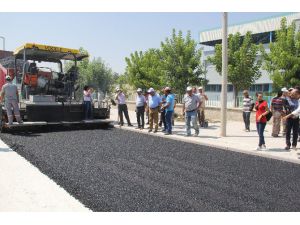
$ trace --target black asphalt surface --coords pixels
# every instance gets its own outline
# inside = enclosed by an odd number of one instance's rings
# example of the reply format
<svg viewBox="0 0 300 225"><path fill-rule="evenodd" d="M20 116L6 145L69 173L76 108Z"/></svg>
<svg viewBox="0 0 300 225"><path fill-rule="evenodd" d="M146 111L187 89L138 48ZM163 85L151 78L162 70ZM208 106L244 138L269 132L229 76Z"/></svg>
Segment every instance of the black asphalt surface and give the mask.
<svg viewBox="0 0 300 225"><path fill-rule="evenodd" d="M15 150L89 208L95 211L250 211L300 211L300 165L207 147L147 135L120 129L115 128L106 130L62 130L27 133L1 134L0 137Z"/></svg>

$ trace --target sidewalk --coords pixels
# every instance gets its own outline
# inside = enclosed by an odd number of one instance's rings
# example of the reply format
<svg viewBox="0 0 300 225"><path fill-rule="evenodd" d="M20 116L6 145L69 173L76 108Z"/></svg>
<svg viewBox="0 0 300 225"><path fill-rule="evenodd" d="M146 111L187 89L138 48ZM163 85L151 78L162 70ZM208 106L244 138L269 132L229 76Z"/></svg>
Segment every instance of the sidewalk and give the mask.
<svg viewBox="0 0 300 225"><path fill-rule="evenodd" d="M72 211L84 212L88 212L89 210L52 180L42 173L25 159L12 150L0 139L0 211L5 212L13 211L14 212L31 212L44 211L68 212Z"/></svg>
<svg viewBox="0 0 300 225"><path fill-rule="evenodd" d="M208 128L200 128L200 133L198 137L185 137L185 123L183 122L175 121L175 125L173 128L173 135L166 136L161 132L155 133L157 134L149 133L152 135L183 141L220 148L228 150L240 152L253 155L276 159L300 164L300 148L296 151L292 150L288 151L284 150L285 144L285 140L282 136L275 138L271 136L272 126L267 124L265 131L265 139L267 150L259 151L256 150L258 143L258 135L256 131L256 124L252 122L250 126L251 132L245 132L243 122L229 121L227 123L227 137L220 137L220 122L210 123ZM120 129L127 129L143 133L148 134L148 129L140 130L135 129L137 126L135 111L129 111L130 120L135 127L128 127L125 119L125 125ZM118 121L117 111L114 107L111 111L111 119ZM115 128L121 128L117 124Z"/></svg>

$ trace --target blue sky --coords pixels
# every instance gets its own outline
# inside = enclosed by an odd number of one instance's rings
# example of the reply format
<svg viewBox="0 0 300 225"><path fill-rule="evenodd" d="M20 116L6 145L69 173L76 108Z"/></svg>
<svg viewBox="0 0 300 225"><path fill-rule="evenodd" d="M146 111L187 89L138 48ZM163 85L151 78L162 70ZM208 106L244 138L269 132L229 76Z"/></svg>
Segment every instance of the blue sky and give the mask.
<svg viewBox="0 0 300 225"><path fill-rule="evenodd" d="M201 12L197 13L0 13L0 25L1 29L0 34L6 37L6 50L13 50L24 43L30 42L75 48L83 47L88 50L93 57L100 57L116 72L120 73L124 72L126 64L124 58L136 50L144 50L161 46L160 42L170 35L173 28L184 31L191 30L194 39L199 40L198 35L200 31L222 26L221 25L221 13L204 13ZM270 17L282 14L283 13L229 13L229 25Z"/></svg>

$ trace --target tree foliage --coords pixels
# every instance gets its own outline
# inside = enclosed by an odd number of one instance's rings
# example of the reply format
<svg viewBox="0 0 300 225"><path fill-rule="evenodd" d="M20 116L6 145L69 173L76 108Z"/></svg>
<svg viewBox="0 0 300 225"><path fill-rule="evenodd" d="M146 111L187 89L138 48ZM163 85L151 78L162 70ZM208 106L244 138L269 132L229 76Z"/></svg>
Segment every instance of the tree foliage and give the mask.
<svg viewBox="0 0 300 225"><path fill-rule="evenodd" d="M127 64L125 76L126 75L130 84L137 88L139 87L145 89L152 87L156 89L159 89L164 86L170 86L179 93L183 93L187 85L200 85L203 79L204 69L201 63L201 50L197 49L197 43L191 37L190 31L185 38L180 30L177 35L176 30L173 30L172 36L161 43L160 49L150 49L144 52L135 52L130 55L130 57L125 59Z"/></svg>
<svg viewBox="0 0 300 225"><path fill-rule="evenodd" d="M247 32L245 36L241 37L240 33L230 34L228 38L228 81L233 84L234 90L234 97L238 96L237 95L238 91L249 88L261 75L260 69L262 63L261 59L258 58L258 54L261 49L261 47L253 43L250 32ZM215 47L215 55L208 58L208 61L215 65L216 70L221 76L222 68L222 45L218 43Z"/></svg>
<svg viewBox="0 0 300 225"><path fill-rule="evenodd" d="M270 76L273 81L273 86L276 91L283 87L288 87L292 86L299 85L300 79L300 32L296 32L296 26L294 22L288 27L286 18L281 19L281 28L275 34L276 42L270 44L270 52L268 53L264 52L264 63L263 68L267 70Z"/></svg>
<svg viewBox="0 0 300 225"><path fill-rule="evenodd" d="M161 52L163 64L163 69L165 70L165 74L164 81L174 88L180 93L184 92L187 85L198 85L203 81L204 68L201 63L201 50L197 49L197 45L196 41L192 39L190 31L189 30L185 38L183 36L182 31L179 31L177 35L175 29L173 29L171 38L166 38L165 42L161 42Z"/></svg>
<svg viewBox="0 0 300 225"><path fill-rule="evenodd" d="M80 87L78 91L81 93L82 90L85 85L88 85L92 87L96 90L99 90L105 93L110 91L116 77L115 73L113 72L111 68L107 66L103 60L99 57L100 58L94 58L91 60L88 58L83 59L82 61L78 62L78 67L79 75L77 83ZM72 62L69 62L65 64L65 71L69 69L73 64ZM85 49L81 48L80 47L80 52L85 54L89 54L88 53Z"/></svg>
<svg viewBox="0 0 300 225"><path fill-rule="evenodd" d="M162 69L162 64L160 55L160 51L157 49L150 49L144 52L135 52L130 55L130 58L125 58L127 65L125 74L128 78L128 82L136 88L141 88L145 90L150 87L157 89L161 88L162 84L162 80L164 76L164 72Z"/></svg>

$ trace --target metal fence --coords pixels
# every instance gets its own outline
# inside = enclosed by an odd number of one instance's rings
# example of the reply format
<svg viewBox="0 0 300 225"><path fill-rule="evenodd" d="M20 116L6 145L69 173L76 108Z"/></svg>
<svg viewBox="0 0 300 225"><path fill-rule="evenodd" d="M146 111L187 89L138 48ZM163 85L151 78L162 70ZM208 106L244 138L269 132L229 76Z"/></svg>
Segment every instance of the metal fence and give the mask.
<svg viewBox="0 0 300 225"><path fill-rule="evenodd" d="M205 102L205 106L210 107L221 107L221 97L218 95L214 96L208 96L208 100ZM228 98L227 101L227 107L230 108L242 108L243 106L243 96L237 96L236 101L236 107L234 107L234 99L232 98ZM183 100L184 95L181 95L179 94L174 96L176 96L177 103L181 104ZM264 96L264 98L268 103L269 107L271 102L271 101L274 96ZM129 95L127 99L130 101L135 101L135 94L131 95ZM251 96L251 97L255 102L256 98L255 96Z"/></svg>

